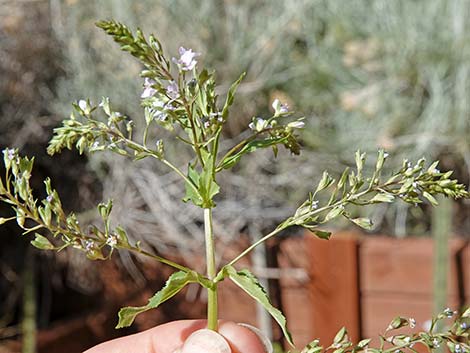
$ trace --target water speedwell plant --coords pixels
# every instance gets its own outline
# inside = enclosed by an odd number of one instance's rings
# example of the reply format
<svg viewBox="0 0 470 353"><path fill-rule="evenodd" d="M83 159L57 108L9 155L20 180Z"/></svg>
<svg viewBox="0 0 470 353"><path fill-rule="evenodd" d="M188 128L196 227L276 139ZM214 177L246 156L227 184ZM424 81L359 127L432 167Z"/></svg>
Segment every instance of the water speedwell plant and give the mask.
<svg viewBox="0 0 470 353"><path fill-rule="evenodd" d="M353 218L350 207L392 202L398 199L416 205L425 201L436 204L435 195L440 194L453 198L470 197L464 186L451 178L452 172L442 172L437 169L437 161L427 166L424 158L415 163L404 161L402 167L392 175L383 178L382 171L388 153L379 150L373 173L368 176L364 170L366 154L356 152L354 171L347 168L337 180L325 172L320 181L293 215L220 268L216 267L215 257L216 253L212 217L216 196L220 190L216 176L237 164L244 155L265 148L271 148L276 156L280 147L284 147L294 154L301 153L296 131L304 126L303 117L298 117L277 99L272 103L274 114L268 118L254 117L249 125L250 135L226 151L220 149L223 128L229 117L229 110L244 74L235 81L228 91L224 103L219 105L214 73L197 67L199 54L191 49L180 47L179 56L169 60L157 38L152 35L146 38L140 30L134 34L125 26L112 20L96 23L122 47L143 64L144 89L141 98L146 126L142 138L136 139L133 133L133 120L114 110L108 98L104 98L98 105L83 99L73 104L73 112L54 133L47 150L50 155L76 147L80 154L110 151L137 161L150 158L162 163L179 176L185 185L186 195L183 201L192 203L203 210L204 218L207 274L199 273L188 267L147 251L139 243L131 244L123 227L110 225L111 201L97 205L103 223L101 227L94 225L84 231L74 213L67 214L63 209L58 193L53 189L51 179L44 180L47 197L40 201L35 198L30 183L34 159L20 156L18 150L6 148L3 152L5 175L0 181L0 200L10 205L15 213L13 217L0 218L0 224L15 220L26 234L35 233L33 245L41 249L59 251L70 246L84 252L92 260L109 259L115 250L126 250L150 257L176 269L164 286L144 306L123 308L119 313L118 327L130 326L138 314L157 307L175 295L189 283L198 283L208 291L207 328L217 331L217 289L220 282L228 278L266 308L280 326L288 342L293 344L284 315L272 306L266 293L254 275L245 269L237 270L235 264L258 245L292 226L305 227L321 238L328 239L332 234L324 229L325 224L339 217L344 217L361 227L368 229L373 225L368 218ZM148 141L149 131L156 128L168 130L175 139L194 153L185 170L180 169L166 156L164 140Z"/></svg>

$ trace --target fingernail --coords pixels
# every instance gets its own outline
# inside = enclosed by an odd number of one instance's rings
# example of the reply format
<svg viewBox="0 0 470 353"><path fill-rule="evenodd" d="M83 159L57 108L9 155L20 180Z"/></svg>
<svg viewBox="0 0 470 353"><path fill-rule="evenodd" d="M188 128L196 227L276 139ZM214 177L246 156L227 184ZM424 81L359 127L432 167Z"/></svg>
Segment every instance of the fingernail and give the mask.
<svg viewBox="0 0 470 353"><path fill-rule="evenodd" d="M202 329L192 333L187 339L183 345L181 349L181 353L231 353L230 347L226 340L221 335L214 331L207 329Z"/></svg>
<svg viewBox="0 0 470 353"><path fill-rule="evenodd" d="M247 328L257 335L264 347L266 353L273 353L273 347L271 342L265 334L259 329L258 328L248 324L244 323L238 323L238 325Z"/></svg>

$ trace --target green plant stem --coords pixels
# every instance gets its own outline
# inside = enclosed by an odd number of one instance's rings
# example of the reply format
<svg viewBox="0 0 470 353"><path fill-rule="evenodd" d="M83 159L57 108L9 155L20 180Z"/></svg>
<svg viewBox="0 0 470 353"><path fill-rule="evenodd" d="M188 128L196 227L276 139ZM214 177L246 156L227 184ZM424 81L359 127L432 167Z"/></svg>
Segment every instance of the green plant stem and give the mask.
<svg viewBox="0 0 470 353"><path fill-rule="evenodd" d="M235 258L228 263L227 265L231 266L241 259L243 257L250 252L256 247L270 238L274 236L291 225L290 223L288 224L283 224L279 226L274 230L257 241L251 245L242 252Z"/></svg>
<svg viewBox="0 0 470 353"><path fill-rule="evenodd" d="M154 254L152 254L148 252L137 247L134 247L131 246L127 247L121 247L122 249L126 249L126 250L135 252L140 254L151 258L176 269L186 272L191 272L192 270L184 266Z"/></svg>
<svg viewBox="0 0 470 353"><path fill-rule="evenodd" d="M212 208L205 208L204 211L205 240L206 248L206 255L207 275L209 280L213 281L216 276L215 251L215 247L213 230L212 215ZM214 286L212 288L208 288L208 310L207 308L208 329L212 330L217 331L218 327L218 316L217 293L217 283L214 283Z"/></svg>
<svg viewBox="0 0 470 353"><path fill-rule="evenodd" d="M36 302L34 283L34 256L30 248L26 257L24 275L23 313L22 324L22 331L23 337L22 341L23 345L22 350L23 353L36 353L36 307L35 300Z"/></svg>
<svg viewBox="0 0 470 353"><path fill-rule="evenodd" d="M174 171L178 175L197 193L199 193L199 191L196 187L186 175L168 160L160 156L154 151L140 144L128 139L121 135L116 135L131 148L139 150L139 149L147 153L154 158L160 161Z"/></svg>
<svg viewBox="0 0 470 353"><path fill-rule="evenodd" d="M50 231L55 234L66 234L70 233L59 225L56 226L52 225L47 225L33 212L25 205L16 203L16 199L10 193L6 193L7 198L2 201L8 200L12 203L15 203L17 207L22 209L26 217L32 220L38 224L37 226L32 228L27 231L28 232L42 228L48 229ZM172 267L179 270L187 272L191 272L192 270L186 267L172 261L159 256L148 252L136 246L122 246L119 248L135 252L145 256L150 257L162 263ZM81 239L96 239L88 237L86 235L76 232L74 236ZM61 221L66 223L65 216L64 214ZM13 217L9 219L14 219L17 217Z"/></svg>
<svg viewBox="0 0 470 353"><path fill-rule="evenodd" d="M274 230L257 241L251 245L242 252L235 258L227 264L231 266L234 264L250 252L256 247L290 226L297 225L301 222L315 215L338 206L346 204L350 202L354 202L359 198L369 193L374 191L381 190L386 186L390 184L385 184L380 186L375 187L369 187L365 190L359 193L353 194L334 203L311 211L299 217L295 218L291 218L277 226Z"/></svg>
<svg viewBox="0 0 470 353"><path fill-rule="evenodd" d="M447 277L449 265L449 260L448 251L450 234L452 230L452 201L446 198L442 197L439 200L439 205L432 210L432 222L431 226L434 239L433 288L433 307L434 315L439 314L446 307L447 299ZM440 321L435 324L437 324L437 330L442 330L444 322ZM437 352L443 352L442 347Z"/></svg>

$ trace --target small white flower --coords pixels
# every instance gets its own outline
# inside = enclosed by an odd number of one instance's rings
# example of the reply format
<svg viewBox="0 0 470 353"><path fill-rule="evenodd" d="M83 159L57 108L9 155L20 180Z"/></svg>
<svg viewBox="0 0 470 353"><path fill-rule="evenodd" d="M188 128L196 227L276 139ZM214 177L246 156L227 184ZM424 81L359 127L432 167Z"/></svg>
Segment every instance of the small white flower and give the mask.
<svg viewBox="0 0 470 353"><path fill-rule="evenodd" d="M384 155L383 156L385 160L388 156L389 158L389 153L388 152L384 152Z"/></svg>
<svg viewBox="0 0 470 353"><path fill-rule="evenodd" d="M106 240L106 244L110 246L111 247L115 247L117 244L117 240L116 236L112 235Z"/></svg>
<svg viewBox="0 0 470 353"><path fill-rule="evenodd" d="M83 112L86 112L88 109L88 103L84 100L79 100L78 103L78 105Z"/></svg>
<svg viewBox="0 0 470 353"><path fill-rule="evenodd" d="M211 118L215 118L218 122L223 122L223 117L220 112L216 112L214 113L210 113L210 116Z"/></svg>
<svg viewBox="0 0 470 353"><path fill-rule="evenodd" d="M294 121L287 124L287 127L299 129L303 128L305 125L305 123L304 122L299 120L300 121Z"/></svg>
<svg viewBox="0 0 470 353"><path fill-rule="evenodd" d="M440 343L438 339L437 338L433 338L432 343L434 348L438 348L440 347Z"/></svg>
<svg viewBox="0 0 470 353"><path fill-rule="evenodd" d="M192 49L185 49L184 47L180 47L179 49L180 59L172 58L172 61L179 65L183 71L188 71L192 70L196 65L197 63L198 62L194 59L200 55L200 53L193 52Z"/></svg>
<svg viewBox="0 0 470 353"><path fill-rule="evenodd" d="M46 197L46 201L50 203L50 201L51 203L53 199L53 195L49 195Z"/></svg>
<svg viewBox="0 0 470 353"><path fill-rule="evenodd" d="M95 141L92 146L92 148L96 149L97 148L99 147L99 142L97 141Z"/></svg>
<svg viewBox="0 0 470 353"><path fill-rule="evenodd" d="M463 353L463 350L460 344L456 344L454 348L455 353Z"/></svg>
<svg viewBox="0 0 470 353"><path fill-rule="evenodd" d="M179 90L178 86L175 81L170 81L169 85L166 88L166 92L167 96L174 100L175 98L176 100L179 96Z"/></svg>
<svg viewBox="0 0 470 353"><path fill-rule="evenodd" d="M157 92L157 90L152 87L156 82L153 79L145 78L144 83L144 90L140 97L143 99L153 97Z"/></svg>
<svg viewBox="0 0 470 353"><path fill-rule="evenodd" d="M282 115L280 114L285 114L289 112L287 104L282 104L279 99L275 99L272 104L272 108L273 108L275 112L275 116Z"/></svg>
<svg viewBox="0 0 470 353"><path fill-rule="evenodd" d="M319 201L312 201L311 204L311 208L314 209L318 208Z"/></svg>
<svg viewBox="0 0 470 353"><path fill-rule="evenodd" d="M465 330L469 328L470 328L470 325L468 323L464 322L463 321L460 325L461 328Z"/></svg>
<svg viewBox="0 0 470 353"><path fill-rule="evenodd" d="M249 128L254 131L259 132L261 131L272 127L268 122L268 121L259 117L257 117L249 124Z"/></svg>
<svg viewBox="0 0 470 353"><path fill-rule="evenodd" d="M409 318L409 320L408 320L410 328L415 328L416 326L416 320L413 318Z"/></svg>

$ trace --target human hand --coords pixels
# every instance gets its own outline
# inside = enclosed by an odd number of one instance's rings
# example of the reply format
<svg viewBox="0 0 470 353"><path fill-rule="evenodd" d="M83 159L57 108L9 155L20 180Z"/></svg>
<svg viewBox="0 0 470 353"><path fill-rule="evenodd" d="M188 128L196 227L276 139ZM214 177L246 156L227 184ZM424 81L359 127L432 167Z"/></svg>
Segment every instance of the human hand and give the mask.
<svg viewBox="0 0 470 353"><path fill-rule="evenodd" d="M260 331L245 325L232 322L220 321L218 333L205 329L207 324L205 320L180 320L161 325L140 333L120 338L103 343L88 350L83 353L269 353L273 351L270 342L264 337L260 337Z"/></svg>

